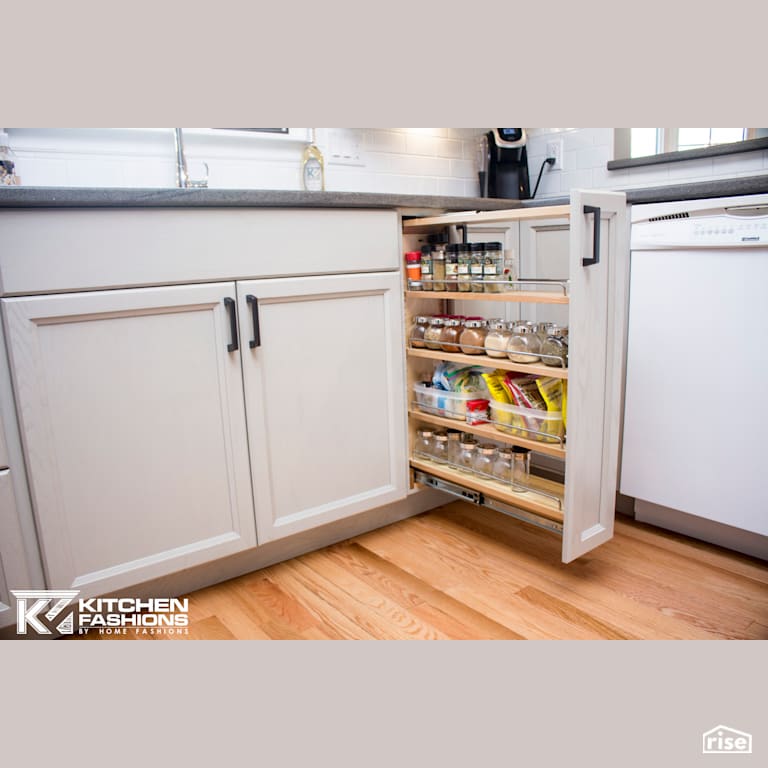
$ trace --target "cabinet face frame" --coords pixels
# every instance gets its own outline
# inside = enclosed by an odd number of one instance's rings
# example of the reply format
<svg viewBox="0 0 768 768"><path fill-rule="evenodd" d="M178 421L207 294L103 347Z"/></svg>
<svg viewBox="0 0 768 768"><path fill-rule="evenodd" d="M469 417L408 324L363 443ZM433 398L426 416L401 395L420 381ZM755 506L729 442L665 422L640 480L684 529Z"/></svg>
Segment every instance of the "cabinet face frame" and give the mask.
<svg viewBox="0 0 768 768"><path fill-rule="evenodd" d="M562 560L569 562L611 538L614 524L626 321L629 244L625 195L621 193L572 190L570 206L556 206L426 218L404 223L403 228L409 251L416 246L414 235L427 233L448 224L466 224L467 228L484 223L520 222L521 238L532 238L537 227L562 229L569 220L569 325L571 341L569 358L567 451L565 479ZM601 255L599 263L585 266L581 260L591 257L594 245L592 215L585 212L585 206L600 207L599 243ZM411 295L420 312L428 312L429 292ZM408 307L405 322L411 322L415 309ZM461 295L441 294L440 299L461 299ZM522 300L511 291L507 300L513 302ZM524 259L529 248L521 242L521 253ZM409 384L414 377L409 368ZM413 419L408 429L414 433ZM454 481L461 484L459 474Z"/></svg>
<svg viewBox="0 0 768 768"><path fill-rule="evenodd" d="M248 467L240 356L227 350L231 329L222 299L235 296L234 282L196 285L107 291L2 300L23 442L32 499L37 521L48 588L79 588L83 597L112 591L253 547L256 543ZM102 320L166 318L180 324L197 317L195 328L205 328L206 338L189 338L189 345L196 345L186 359L200 350L218 404L208 407L208 426L220 419L220 444L215 450L220 466L213 468L218 478L216 505L221 530L211 534L200 520L190 520L189 537L185 539L185 513L178 511L165 522L159 518L158 525L172 526L166 536L168 547L90 568L78 567L75 546L89 546L74 540L78 535L78 520L86 520L90 512L68 509L62 478L60 447L53 431L53 417L49 394L42 329L68 326L70 333L78 333L78 324ZM164 456L161 464L181 483L189 469L173 456ZM174 326L175 340L184 342L187 325ZM151 339L131 338L140 360L141 346ZM185 425L179 420L165 426L167 434ZM130 349L107 349L108 354L130 354ZM160 350L153 359L164 360L165 351ZM113 552L120 553L120 544L112 541ZM150 381L141 391L150 396ZM80 561L90 559L82 548ZM194 407L189 407L189 419L194 419ZM104 542L93 541L91 546L99 548ZM77 434L72 450L77 452ZM79 373L70 382L76 385ZM203 473L207 467L195 467ZM193 421L191 436L196 434Z"/></svg>
<svg viewBox="0 0 768 768"><path fill-rule="evenodd" d="M245 393L254 500L259 543L273 541L406 498L408 474L403 358L402 287L400 272L394 272L239 281L237 285ZM346 432L366 441L360 425L365 425L366 419L382 450L375 452L387 466L365 462L346 449ZM360 338L357 349L335 349L331 337L335 324L365 325L371 332L368 343ZM321 392L325 382L317 376L337 379L356 406L345 409L338 387L326 392L332 413L307 411L320 405L310 386ZM321 477L309 466L304 478L300 466L310 463L314 452L319 463L330 459L326 476ZM308 328L290 314L293 307L295 317L304 317L302 310L318 316L316 328ZM307 461L297 462L292 489L286 466L292 457L304 456ZM314 342L302 357L301 337L310 335ZM356 356L371 360L372 370L349 361ZM380 392L381 397L364 402L367 386ZM364 475L388 476L366 488ZM257 321L260 345L251 346ZM360 475L360 482L346 482L345 474ZM333 456L336 449L348 462Z"/></svg>

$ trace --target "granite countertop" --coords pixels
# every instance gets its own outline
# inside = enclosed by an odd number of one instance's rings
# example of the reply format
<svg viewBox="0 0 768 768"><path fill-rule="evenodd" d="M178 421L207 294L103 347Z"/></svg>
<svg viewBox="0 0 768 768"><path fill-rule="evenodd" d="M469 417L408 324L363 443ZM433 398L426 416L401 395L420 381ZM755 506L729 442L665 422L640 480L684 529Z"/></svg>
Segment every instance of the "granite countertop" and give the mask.
<svg viewBox="0 0 768 768"><path fill-rule="evenodd" d="M199 189L160 188L146 189L118 188L0 187L0 208L28 208L197 207L365 208L400 209L416 215L420 211L480 211L568 204L568 197L521 201L509 199L398 194L341 192L313 192L282 190ZM632 204L768 193L768 174L754 176L626 190L627 202Z"/></svg>

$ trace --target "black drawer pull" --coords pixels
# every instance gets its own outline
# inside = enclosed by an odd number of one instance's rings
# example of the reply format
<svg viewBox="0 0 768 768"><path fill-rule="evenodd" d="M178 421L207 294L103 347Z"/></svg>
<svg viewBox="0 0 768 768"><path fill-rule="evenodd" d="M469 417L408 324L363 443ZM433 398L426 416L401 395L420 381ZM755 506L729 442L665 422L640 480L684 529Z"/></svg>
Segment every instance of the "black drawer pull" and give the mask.
<svg viewBox="0 0 768 768"><path fill-rule="evenodd" d="M236 311L236 304L233 298L226 297L224 299L225 309L228 311L230 324L230 333L231 341L227 346L227 350L231 352L239 350Z"/></svg>
<svg viewBox="0 0 768 768"><path fill-rule="evenodd" d="M258 306L258 301L256 296L250 294L245 297L247 302L251 307L253 322L253 339L249 341L249 347L254 348L261 345Z"/></svg>
<svg viewBox="0 0 768 768"><path fill-rule="evenodd" d="M593 239L593 258L582 258L582 266L588 266L598 264L600 259L600 236L601 214L601 208L584 204L583 211L584 215L594 214Z"/></svg>

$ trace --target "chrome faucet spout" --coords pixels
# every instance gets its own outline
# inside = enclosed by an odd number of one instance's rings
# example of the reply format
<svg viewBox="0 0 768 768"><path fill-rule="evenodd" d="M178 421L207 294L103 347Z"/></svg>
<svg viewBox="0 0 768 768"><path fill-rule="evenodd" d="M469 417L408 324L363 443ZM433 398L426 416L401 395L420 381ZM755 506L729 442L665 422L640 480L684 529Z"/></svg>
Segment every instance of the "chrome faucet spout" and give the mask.
<svg viewBox="0 0 768 768"><path fill-rule="evenodd" d="M182 128L174 128L174 138L176 161L176 177L177 187L181 188L185 188L189 186L189 176L184 151L182 133Z"/></svg>

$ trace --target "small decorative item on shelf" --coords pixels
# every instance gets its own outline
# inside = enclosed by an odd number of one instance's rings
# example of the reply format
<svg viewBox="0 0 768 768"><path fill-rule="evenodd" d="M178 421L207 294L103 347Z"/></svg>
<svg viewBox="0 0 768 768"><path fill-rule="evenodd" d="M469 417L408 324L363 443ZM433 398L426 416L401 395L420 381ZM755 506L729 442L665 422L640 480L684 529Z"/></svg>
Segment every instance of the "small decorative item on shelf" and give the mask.
<svg viewBox="0 0 768 768"><path fill-rule="evenodd" d="M302 172L304 189L308 191L324 191L325 187L324 168L324 159L320 150L316 145L316 129L313 128L311 142L304 150L302 161Z"/></svg>

